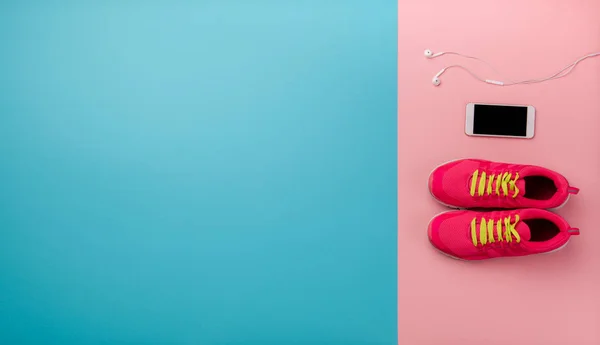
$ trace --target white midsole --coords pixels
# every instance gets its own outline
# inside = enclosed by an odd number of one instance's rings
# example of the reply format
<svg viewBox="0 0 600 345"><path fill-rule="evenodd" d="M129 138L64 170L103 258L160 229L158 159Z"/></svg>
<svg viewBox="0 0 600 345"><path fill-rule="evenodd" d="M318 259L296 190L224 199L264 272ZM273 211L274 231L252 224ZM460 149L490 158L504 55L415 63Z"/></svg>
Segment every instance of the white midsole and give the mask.
<svg viewBox="0 0 600 345"><path fill-rule="evenodd" d="M431 176L436 169L444 165L457 161L461 160L463 159L456 159L448 161L447 161L441 164L440 164L433 168L428 176L427 183L427 188L430 194L433 198L435 200L440 204L446 207L459 210L463 208L452 205L447 204L443 202L433 195L432 191L429 187L429 181L431 177Z"/></svg>
<svg viewBox="0 0 600 345"><path fill-rule="evenodd" d="M569 238L565 244L560 247L548 252L540 253L541 254L548 254L556 252L561 250L566 247L569 242L571 238Z"/></svg>
<svg viewBox="0 0 600 345"><path fill-rule="evenodd" d="M569 194L564 202L560 205L554 208L551 208L547 210L553 211L558 210L562 208L566 205L569 200L571 196L571 194Z"/></svg>
<svg viewBox="0 0 600 345"><path fill-rule="evenodd" d="M470 261L460 258L459 258L444 252L440 250L432 243L430 237L429 239L429 234L427 234L427 237L430 243L435 250L444 255L450 258L462 261ZM455 212L457 211L455 210L451 210L449 211L445 211L437 214L432 217L429 222L427 228L429 231L429 228L434 219L441 215L448 213Z"/></svg>

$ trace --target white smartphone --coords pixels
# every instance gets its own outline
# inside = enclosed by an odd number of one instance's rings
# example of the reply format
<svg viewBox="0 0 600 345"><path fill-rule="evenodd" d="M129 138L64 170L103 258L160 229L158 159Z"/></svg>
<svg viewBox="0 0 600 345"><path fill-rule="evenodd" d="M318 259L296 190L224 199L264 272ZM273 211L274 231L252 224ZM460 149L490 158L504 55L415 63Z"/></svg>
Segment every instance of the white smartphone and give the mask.
<svg viewBox="0 0 600 345"><path fill-rule="evenodd" d="M470 136L500 137L519 138L523 138L528 139L533 138L535 131L535 110L534 106L520 105L492 104L472 103L468 103L466 109L466 116L465 133Z"/></svg>

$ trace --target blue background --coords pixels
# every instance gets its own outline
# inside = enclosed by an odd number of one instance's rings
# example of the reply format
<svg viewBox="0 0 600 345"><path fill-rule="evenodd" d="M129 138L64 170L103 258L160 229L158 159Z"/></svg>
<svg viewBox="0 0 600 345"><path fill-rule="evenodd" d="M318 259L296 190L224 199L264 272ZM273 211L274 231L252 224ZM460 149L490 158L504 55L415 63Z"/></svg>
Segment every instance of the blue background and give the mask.
<svg viewBox="0 0 600 345"><path fill-rule="evenodd" d="M396 30L397 5L395 0L325 1L227 1L184 2L110 1L91 3L64 1L1 1L0 15L0 344L17 344L392 344L396 344Z"/></svg>

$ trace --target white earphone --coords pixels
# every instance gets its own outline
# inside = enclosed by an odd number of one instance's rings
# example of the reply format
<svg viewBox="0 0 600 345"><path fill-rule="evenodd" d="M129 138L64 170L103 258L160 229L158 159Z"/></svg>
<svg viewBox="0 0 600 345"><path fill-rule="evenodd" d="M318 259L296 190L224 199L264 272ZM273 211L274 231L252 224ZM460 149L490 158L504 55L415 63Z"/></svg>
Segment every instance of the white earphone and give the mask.
<svg viewBox="0 0 600 345"><path fill-rule="evenodd" d="M508 78L506 82L497 80L482 78L467 68L461 65L452 65L444 68L433 77L432 82L433 85L438 86L441 84L440 76L450 68L459 68L464 70L474 78L485 83L500 86L507 86L525 84L533 84L561 78L569 74L582 61L593 57L600 56L600 51L583 56L552 75L548 77L537 79L533 79L518 81L509 80ZM436 58L443 55L455 55L470 59L477 60L484 63L497 73L500 74L493 66L486 61L479 58L450 51L446 52L433 53L430 49L424 50L424 56L429 59Z"/></svg>

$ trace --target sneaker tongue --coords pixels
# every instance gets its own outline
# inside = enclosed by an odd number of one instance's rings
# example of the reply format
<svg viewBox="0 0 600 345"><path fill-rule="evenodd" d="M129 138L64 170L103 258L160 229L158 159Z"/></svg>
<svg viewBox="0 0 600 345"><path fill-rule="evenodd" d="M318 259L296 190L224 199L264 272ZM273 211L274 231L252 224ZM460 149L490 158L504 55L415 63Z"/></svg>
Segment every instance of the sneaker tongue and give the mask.
<svg viewBox="0 0 600 345"><path fill-rule="evenodd" d="M521 240L529 241L531 237L531 232L529 227L525 222L521 221L520 221L516 224L515 229L519 234L521 238Z"/></svg>
<svg viewBox="0 0 600 345"><path fill-rule="evenodd" d="M516 185L519 190L519 196L521 196L521 197L525 195L525 190L526 192L525 185L525 180L523 179L518 179L516 183Z"/></svg>

